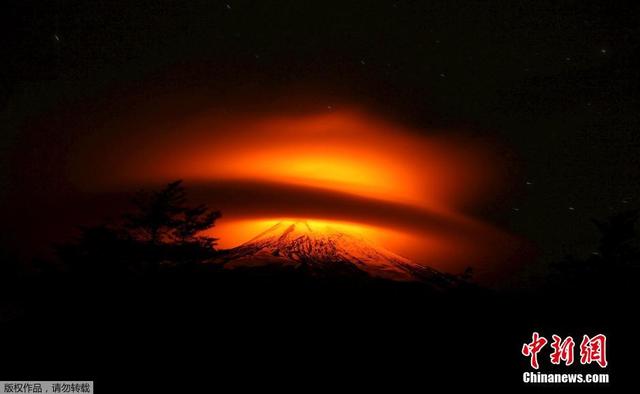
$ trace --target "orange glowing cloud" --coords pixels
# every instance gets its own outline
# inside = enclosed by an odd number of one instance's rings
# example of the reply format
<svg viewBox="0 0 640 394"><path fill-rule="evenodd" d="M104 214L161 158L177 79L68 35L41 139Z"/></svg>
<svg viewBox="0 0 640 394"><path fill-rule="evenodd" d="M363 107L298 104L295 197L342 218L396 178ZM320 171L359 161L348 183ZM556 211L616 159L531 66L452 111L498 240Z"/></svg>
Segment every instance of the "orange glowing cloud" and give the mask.
<svg viewBox="0 0 640 394"><path fill-rule="evenodd" d="M178 124L156 127L152 134L133 130L114 139L112 132L107 141L98 135L81 142L77 162L94 164L88 167L72 166L77 183L102 188L115 185L135 185L183 179L195 190L196 197L222 209L224 217L214 231L223 247L231 247L245 241L282 218L304 218L345 224L357 229L367 237L396 252L445 270L497 258L491 250L503 250L507 239L497 230L460 212L485 196L495 185L495 166L489 152L463 138L445 138L405 127L356 111L345 111L310 115L253 117L249 116L221 117L204 115Z"/></svg>
<svg viewBox="0 0 640 394"><path fill-rule="evenodd" d="M123 136L120 141L93 139L87 162L95 161L99 151L98 178L121 182L161 181L174 178L203 181L247 179L261 181L273 181L342 191L359 195L420 205L433 209L437 207L443 208L472 200L487 187L491 173L490 157L467 142L458 141L454 142L435 137L427 138L414 131L355 112L346 112L293 117L270 117L252 120L243 118L219 120L204 116L186 123L156 131L151 142L145 133ZM92 172L88 178L95 179L96 173Z"/></svg>

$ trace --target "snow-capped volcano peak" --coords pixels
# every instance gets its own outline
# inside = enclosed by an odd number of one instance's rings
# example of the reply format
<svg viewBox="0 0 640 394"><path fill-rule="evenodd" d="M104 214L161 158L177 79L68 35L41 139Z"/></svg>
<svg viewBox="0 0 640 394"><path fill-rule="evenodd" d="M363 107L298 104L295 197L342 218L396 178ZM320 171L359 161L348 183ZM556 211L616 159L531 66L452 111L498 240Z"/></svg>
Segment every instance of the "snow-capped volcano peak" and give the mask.
<svg viewBox="0 0 640 394"><path fill-rule="evenodd" d="M306 220L285 220L279 222L262 233L253 238L243 245L254 243L267 241L272 242L276 242L282 246L288 242L303 238L310 240L318 240L343 235L364 241L361 235L356 232L348 232L343 229L339 230L330 225L325 223Z"/></svg>
<svg viewBox="0 0 640 394"><path fill-rule="evenodd" d="M254 242L263 239L268 239L274 237L274 236L279 238L283 236L286 238L295 238L299 236L306 236L315 237L332 232L336 232L332 228L326 225L319 225L315 223L313 225L307 220L284 220L286 221L281 221L276 224L247 242L248 243Z"/></svg>
<svg viewBox="0 0 640 394"><path fill-rule="evenodd" d="M305 269L309 272L323 274L341 272L359 273L381 278L397 280L418 280L438 274L435 270L415 263L368 241L355 232L345 231L320 222L305 220L288 220L280 222L243 244L227 251L226 268L232 268L275 265Z"/></svg>

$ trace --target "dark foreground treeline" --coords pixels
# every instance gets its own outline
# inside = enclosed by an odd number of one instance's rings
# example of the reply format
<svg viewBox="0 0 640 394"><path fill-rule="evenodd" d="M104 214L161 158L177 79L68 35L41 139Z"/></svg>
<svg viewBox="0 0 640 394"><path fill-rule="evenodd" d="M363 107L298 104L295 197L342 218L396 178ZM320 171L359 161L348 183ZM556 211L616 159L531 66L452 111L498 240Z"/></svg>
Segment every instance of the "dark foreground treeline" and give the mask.
<svg viewBox="0 0 640 394"><path fill-rule="evenodd" d="M4 304L12 306L8 319L0 323L3 357L0 363L0 379L93 379L103 392L160 392L170 388L175 392L198 392L197 388L219 391L231 386L243 390L305 390L310 387L328 391L338 386L347 390L388 390L394 392L412 392L416 386L431 393L437 386L450 389L507 387L522 392L521 374L531 368L519 351L535 330L548 337L607 334L609 366L605 371L593 366L555 367L541 360L544 372L610 372L613 390L627 387L635 377L638 326L633 317L636 307L634 300L597 292L556 296L547 293L521 294L479 291L442 293L414 284L309 277L293 272L276 274L270 273L226 271L208 267L194 270L162 270L143 276L116 277L55 272L29 277L3 285L0 294Z"/></svg>
<svg viewBox="0 0 640 394"><path fill-rule="evenodd" d="M118 223L83 229L77 240L58 247L60 259L56 264L39 262L27 270L5 258L0 289L1 347L0 379L93 379L102 392L155 392L170 388L175 392L195 392L194 387L220 391L223 387L307 391L315 387L325 390L388 390L394 392L432 391L435 384L451 389L459 387L509 387L522 392L521 374L528 369L528 361L519 353L523 343L530 340L533 331L564 336L603 333L608 336L611 383L607 388L622 389L632 382L637 351L634 286L638 259L637 212L628 212L597 223L602 235L596 254L584 259L568 257L557 264L544 283L531 292L500 292L469 285L442 292L426 284L383 281L361 277L313 276L301 271L229 271L207 261L216 258L215 240L198 234L213 225L220 214L203 206L188 206L179 182L161 191L138 196L136 208ZM553 367L546 363L547 371L588 373L601 371L590 366Z"/></svg>
<svg viewBox="0 0 640 394"><path fill-rule="evenodd" d="M77 239L55 246L57 259L53 261L34 260L25 266L0 250L0 275L7 280L24 277L32 278L41 275L63 275L110 280L129 278L150 278L165 275L221 276L223 282L237 276L264 276L266 272L228 274L212 263L224 255L215 248L217 239L207 235L222 214L203 204L193 205L189 203L181 181L176 181L157 191L137 193L132 200L132 209L116 220L95 226L79 228ZM638 234L638 210L629 210L602 220L592 220L600 235L600 241L586 258L567 253L562 260L551 263L550 268L542 277L531 279L529 288L547 293L582 293L597 289L601 293L630 291L636 288L635 283L640 273L640 238ZM382 281L368 281L365 274L360 278L343 278L341 273L321 272L320 283L358 282L373 286L420 288L417 284L386 284ZM445 275L463 286L450 286L457 291L462 287L465 291L480 290L473 282L473 271L469 268L461 275ZM269 281L305 275L304 266L294 272L284 271L271 273Z"/></svg>

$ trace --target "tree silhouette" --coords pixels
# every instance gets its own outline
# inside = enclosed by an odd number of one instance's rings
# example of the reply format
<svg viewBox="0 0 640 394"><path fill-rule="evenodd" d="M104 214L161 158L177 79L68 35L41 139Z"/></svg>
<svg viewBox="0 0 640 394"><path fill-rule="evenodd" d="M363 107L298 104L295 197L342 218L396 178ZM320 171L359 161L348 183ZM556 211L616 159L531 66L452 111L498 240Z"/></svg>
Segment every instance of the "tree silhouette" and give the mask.
<svg viewBox="0 0 640 394"><path fill-rule="evenodd" d="M209 236L197 235L201 232L211 228L215 225L215 221L221 217L220 211L212 211L208 209L206 205L200 205L198 206L184 209L180 217L175 223L175 227L172 234L180 243L185 244L194 242L203 244L203 246L207 246L214 247L217 239Z"/></svg>
<svg viewBox="0 0 640 394"><path fill-rule="evenodd" d="M190 206L186 205L186 193L181 180L176 180L159 191L151 192L141 191L133 198L133 203L137 210L125 215L125 226L132 238L138 241L146 241L153 245L168 243L188 244L197 243L211 247L215 245L216 238L198 235L200 233L211 228L215 225L215 221L221 217L221 212L210 210L206 205Z"/></svg>
<svg viewBox="0 0 640 394"><path fill-rule="evenodd" d="M596 249L586 258L579 258L567 253L562 260L554 264L554 279L549 285L559 287L564 287L570 290L581 289L599 289L603 291L619 291L624 289L635 288L635 281L640 273L640 240L637 229L639 216L638 209L621 212L603 220L593 220L600 234L600 241Z"/></svg>
<svg viewBox="0 0 640 394"><path fill-rule="evenodd" d="M168 184L166 187L159 191L152 192L142 191L138 192L132 201L137 210L131 213L125 214L125 226L133 238L140 241L148 241L152 244L157 244L161 242L166 241L172 229L177 225L176 216L180 214L185 210L184 205L186 201L186 196L181 179Z"/></svg>
<svg viewBox="0 0 640 394"><path fill-rule="evenodd" d="M123 215L123 220L119 223L80 228L81 235L75 242L61 245L57 248L59 256L74 273L107 273L118 274L124 271L141 273L159 270L160 265L172 267L177 266L185 267L190 264L212 257L217 252L214 248L216 239L200 234L214 226L221 213L210 209L205 204L192 206L187 203L186 193L181 180L170 183L160 190L150 192L144 191L138 192L132 200L135 210Z"/></svg>

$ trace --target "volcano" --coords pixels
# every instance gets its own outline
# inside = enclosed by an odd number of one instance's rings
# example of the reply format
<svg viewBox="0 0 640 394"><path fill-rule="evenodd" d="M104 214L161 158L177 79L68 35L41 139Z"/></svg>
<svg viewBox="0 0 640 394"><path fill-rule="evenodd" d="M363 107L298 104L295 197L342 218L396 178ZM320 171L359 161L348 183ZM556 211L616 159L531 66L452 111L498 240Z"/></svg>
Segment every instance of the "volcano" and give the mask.
<svg viewBox="0 0 640 394"><path fill-rule="evenodd" d="M224 251L222 259L226 269L254 268L288 268L318 276L360 276L399 281L426 281L446 284L456 280L452 276L444 274L432 268L418 264L372 243L357 234L338 230L328 225L319 224L305 220L281 221L240 246Z"/></svg>

